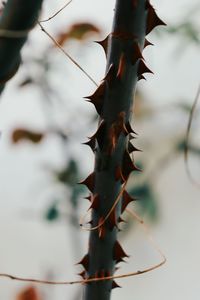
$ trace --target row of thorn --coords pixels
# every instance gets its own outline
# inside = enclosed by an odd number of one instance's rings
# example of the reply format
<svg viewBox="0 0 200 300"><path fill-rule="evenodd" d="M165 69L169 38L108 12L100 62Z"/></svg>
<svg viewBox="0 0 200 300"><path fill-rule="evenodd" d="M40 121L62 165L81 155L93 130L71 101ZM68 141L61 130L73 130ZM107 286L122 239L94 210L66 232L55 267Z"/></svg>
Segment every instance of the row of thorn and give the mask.
<svg viewBox="0 0 200 300"><path fill-rule="evenodd" d="M123 51L120 55L118 63L118 67L111 63L106 75L96 90L92 95L85 97L88 101L94 105L96 110L100 117L100 120L98 128L96 132L85 144L89 146L94 153L98 149L110 157L112 156L116 149L120 137L123 133L126 139L126 148L123 155L122 161L116 166L114 174L115 180L120 182L121 184L126 183L132 171L140 171L134 163L130 156L132 152L141 151L132 144L131 140L134 139L136 134L127 120L125 111L121 111L116 117L112 124L108 124L103 117L103 112L107 91L110 89L121 80L126 72L127 65L135 66L137 63L137 80L145 79L144 73L153 73L146 65L142 53L142 49L152 44L145 38L143 46L139 45L137 38L123 32L117 31L119 32L113 32L102 41L98 42L103 48L107 56L108 43L110 38L115 38L123 40L128 40L130 45L129 50ZM111 231L116 227L119 231L118 224L123 221L123 220L116 211L114 208L109 214L108 220L105 220L105 216L99 216L98 224L94 224L94 222L90 221L91 226L97 228L99 239L104 239L107 230ZM86 185L91 193L87 198L90 202L90 208L98 213L99 206L101 200L99 195L95 191L95 172L93 172L83 181L81 183ZM145 9L147 10L146 27L146 34L149 34L157 25L166 25L157 15L153 7L148 0L146 0ZM116 241L113 247L113 261L115 261L115 265L125 259L123 258L128 257L118 241ZM124 190L121 197L121 215L124 211L129 203L136 200L128 194L127 190ZM87 253L79 263L84 267L84 271L79 274L85 279L91 278L87 275L90 264L90 257ZM102 278L111 276L111 272L104 270L99 270L92 276L96 278ZM132 8L136 9L138 4L138 0L132 0ZM112 288L118 287L118 284L114 281L112 281Z"/></svg>

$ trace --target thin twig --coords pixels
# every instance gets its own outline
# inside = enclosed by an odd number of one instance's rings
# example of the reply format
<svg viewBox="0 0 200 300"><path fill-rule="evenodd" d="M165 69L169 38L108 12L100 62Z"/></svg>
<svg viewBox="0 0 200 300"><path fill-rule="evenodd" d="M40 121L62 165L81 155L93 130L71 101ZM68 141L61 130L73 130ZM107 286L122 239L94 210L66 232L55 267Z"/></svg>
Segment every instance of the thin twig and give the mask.
<svg viewBox="0 0 200 300"><path fill-rule="evenodd" d="M186 136L185 147L184 156L185 166L188 177L192 184L196 185L199 189L200 186L200 183L195 180L190 170L188 160L188 155L189 143L189 139L192 123L193 118L196 107L200 96L200 85L199 85L196 96L193 103L189 116L189 119L186 132Z"/></svg>
<svg viewBox="0 0 200 300"><path fill-rule="evenodd" d="M81 65L77 63L65 50L55 39L51 36L41 24L39 21L38 24L43 32L48 36L59 49L63 52L65 56L75 64L89 79L91 81L92 81L94 85L98 87L98 85L92 77L80 66Z"/></svg>
<svg viewBox="0 0 200 300"><path fill-rule="evenodd" d="M160 248L155 242L151 234L150 233L149 229L148 227L136 212L127 208L126 207L126 212L128 213L140 223L144 230L147 236L154 248L161 256L163 260L161 265L165 263L166 262L166 258L164 254Z"/></svg>
<svg viewBox="0 0 200 300"><path fill-rule="evenodd" d="M69 285L80 284L84 284L92 282L103 281L108 280L119 279L140 275L152 271L160 267L166 263L166 258L158 246L157 246L149 232L147 225L145 225L144 221L133 211L129 209L125 210L135 219L139 222L145 231L145 232L154 248L161 256L163 260L159 263L148 268L141 270L124 274L111 276L101 277L102 278L96 277L83 280L67 281L52 281L36 279L29 278L25 278L4 273L0 273L0 277L2 277L22 282L28 282L40 284L55 285Z"/></svg>
<svg viewBox="0 0 200 300"><path fill-rule="evenodd" d="M69 5L72 1L73 0L71 0L69 1L57 11L51 16L49 18L42 20L39 21L40 23L47 22L54 18L55 17Z"/></svg>

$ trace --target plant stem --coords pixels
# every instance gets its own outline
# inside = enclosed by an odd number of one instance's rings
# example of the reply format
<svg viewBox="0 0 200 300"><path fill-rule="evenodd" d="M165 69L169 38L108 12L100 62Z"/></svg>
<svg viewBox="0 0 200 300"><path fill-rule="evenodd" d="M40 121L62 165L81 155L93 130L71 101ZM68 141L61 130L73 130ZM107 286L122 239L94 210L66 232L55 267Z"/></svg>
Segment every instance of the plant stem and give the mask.
<svg viewBox="0 0 200 300"><path fill-rule="evenodd" d="M144 45L146 30L146 21L148 11L145 0L136 1L130 0L117 0L116 3L114 20L112 33L110 34L108 43L106 76L98 89L92 96L88 97L95 106L100 116L100 125L96 134L92 137L91 143L95 137L95 168L94 172L90 177L86 179L85 183L92 192L91 203L92 201L92 227L98 226L105 217L113 205L121 188L121 184L127 180L130 172L136 168L130 159L127 150L128 135L132 132L129 122L130 112L132 105L133 96L138 78L142 74L138 74L139 70L139 65L142 60L142 52ZM119 219L122 212L122 201L125 196L129 197L126 192L111 214L108 220L96 230L91 230L89 241L89 251L85 261L80 262L85 266L85 278L100 277L108 276L114 273L116 264L121 261L126 255L117 241L117 236ZM105 280L105 281L90 283L85 286L84 296L84 300L109 300L111 295L111 289L118 286L111 280Z"/></svg>

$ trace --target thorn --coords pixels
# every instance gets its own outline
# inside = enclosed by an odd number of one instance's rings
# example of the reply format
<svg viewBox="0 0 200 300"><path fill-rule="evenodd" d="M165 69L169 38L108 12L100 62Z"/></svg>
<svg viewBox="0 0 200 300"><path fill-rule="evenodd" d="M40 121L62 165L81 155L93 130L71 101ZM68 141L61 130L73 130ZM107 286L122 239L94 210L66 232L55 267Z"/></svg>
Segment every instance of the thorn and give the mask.
<svg viewBox="0 0 200 300"><path fill-rule="evenodd" d="M91 201L91 205L88 210L91 209L96 209L94 210L98 209L99 205L100 198L98 194L96 194L92 197Z"/></svg>
<svg viewBox="0 0 200 300"><path fill-rule="evenodd" d="M116 283L117 282L113 280L112 285L112 289L119 288L121 288L121 286L120 286Z"/></svg>
<svg viewBox="0 0 200 300"><path fill-rule="evenodd" d="M144 48L150 46L154 46L154 44L150 42L145 38L144 44Z"/></svg>
<svg viewBox="0 0 200 300"><path fill-rule="evenodd" d="M131 63L134 65L137 61L139 59L143 59L143 56L140 48L138 43L136 42L134 42L132 46L133 50L132 48Z"/></svg>
<svg viewBox="0 0 200 300"><path fill-rule="evenodd" d="M106 38L101 41L96 41L96 43L103 47L105 54L107 57L108 45L109 36L110 36L109 34Z"/></svg>
<svg viewBox="0 0 200 300"><path fill-rule="evenodd" d="M88 142L87 142L81 144L86 145L90 147L93 152L95 151L96 146L95 139L90 138Z"/></svg>
<svg viewBox="0 0 200 300"><path fill-rule="evenodd" d="M122 173L124 178L127 179L131 172L134 171L141 171L140 169L136 167L129 154L127 151L128 150L125 150L122 163Z"/></svg>
<svg viewBox="0 0 200 300"><path fill-rule="evenodd" d="M80 264L85 268L83 269L88 270L89 266L89 254L86 254L82 259L81 261L76 264Z"/></svg>
<svg viewBox="0 0 200 300"><path fill-rule="evenodd" d="M140 76L144 74L145 73L152 73L153 75L153 73L146 65L143 60L140 60L138 67L138 73L137 71L138 76Z"/></svg>
<svg viewBox="0 0 200 300"><path fill-rule="evenodd" d="M125 124L126 130L129 134L134 133L132 134L138 135L132 128L129 121Z"/></svg>
<svg viewBox="0 0 200 300"><path fill-rule="evenodd" d="M129 134L129 141L130 141L137 138L137 136L136 138L133 134Z"/></svg>
<svg viewBox="0 0 200 300"><path fill-rule="evenodd" d="M88 224L92 226L93 226L93 220L88 221L86 224Z"/></svg>
<svg viewBox="0 0 200 300"><path fill-rule="evenodd" d="M120 217L118 219L118 223L127 223L125 220Z"/></svg>
<svg viewBox="0 0 200 300"><path fill-rule="evenodd" d="M166 25L157 15L154 8L153 7L149 2L148 0L147 2L147 6L148 12L147 17L147 21L146 34L148 34L156 27L162 25Z"/></svg>
<svg viewBox="0 0 200 300"><path fill-rule="evenodd" d="M126 61L124 53L122 53L120 57L118 70L117 73L117 78L121 80L124 74L126 65Z"/></svg>
<svg viewBox="0 0 200 300"><path fill-rule="evenodd" d="M89 196L83 198L89 200L91 203L92 195L91 193Z"/></svg>
<svg viewBox="0 0 200 300"><path fill-rule="evenodd" d="M95 174L94 172L90 174L86 179L79 183L79 184L83 184L87 186L88 190L89 189L92 193L94 189L95 179Z"/></svg>
<svg viewBox="0 0 200 300"><path fill-rule="evenodd" d="M86 271L84 270L81 272L77 274L82 277L84 279L85 279Z"/></svg>
<svg viewBox="0 0 200 300"><path fill-rule="evenodd" d="M91 138L92 139L96 140L94 139L96 139L100 148L102 148L104 144L103 142L105 130L106 124L105 120L101 120L101 121L96 132Z"/></svg>
<svg viewBox="0 0 200 300"><path fill-rule="evenodd" d="M146 80L146 79L143 75L139 75L141 76L138 76L138 81L141 80Z"/></svg>
<svg viewBox="0 0 200 300"><path fill-rule="evenodd" d="M116 264L117 263L121 261L123 261L124 256L125 257L129 257L128 256L125 252L121 246L118 241L116 241L114 247L113 255L113 259L116 260Z"/></svg>
<svg viewBox="0 0 200 300"><path fill-rule="evenodd" d="M106 84L105 86L105 81L103 81L92 95L85 97L83 98L89 99L88 101L94 105L98 114L100 115L102 111L104 99Z"/></svg>
<svg viewBox="0 0 200 300"><path fill-rule="evenodd" d="M151 6L150 2L151 1L147 0L146 1L145 9L149 9Z"/></svg>
<svg viewBox="0 0 200 300"><path fill-rule="evenodd" d="M138 151L140 152L143 151L137 148L129 141L128 144L128 151L130 155L132 152L135 152Z"/></svg>
<svg viewBox="0 0 200 300"><path fill-rule="evenodd" d="M122 214L128 205L130 203L134 201L136 201L136 199L135 199L129 195L130 194L126 191L124 191L123 194L122 199L122 203L121 212Z"/></svg>

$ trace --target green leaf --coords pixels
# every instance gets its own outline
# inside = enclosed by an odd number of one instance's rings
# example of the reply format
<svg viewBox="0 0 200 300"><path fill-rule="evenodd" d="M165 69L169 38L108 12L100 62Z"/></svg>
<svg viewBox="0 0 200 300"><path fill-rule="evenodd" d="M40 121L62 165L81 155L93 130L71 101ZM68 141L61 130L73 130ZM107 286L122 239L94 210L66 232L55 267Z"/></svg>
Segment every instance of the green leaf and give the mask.
<svg viewBox="0 0 200 300"><path fill-rule="evenodd" d="M129 191L130 195L138 199L139 199L138 204L140 207L141 211L147 213L151 220L156 220L158 216L158 208L155 194L154 193L153 188L147 183L142 184L144 185L139 185L134 187Z"/></svg>
<svg viewBox="0 0 200 300"><path fill-rule="evenodd" d="M71 186L75 184L78 180L78 169L76 161L75 161L72 159L71 159L68 165L62 170L56 174L58 181L59 181L64 184L67 184Z"/></svg>
<svg viewBox="0 0 200 300"><path fill-rule="evenodd" d="M58 219L60 215L57 205L57 203L53 203L48 209L45 216L45 219L49 221L54 221Z"/></svg>
<svg viewBox="0 0 200 300"><path fill-rule="evenodd" d="M200 156L200 148L194 145L189 144L187 145L188 151L189 152L197 156ZM184 152L186 147L186 142L185 140L181 140L177 145L176 147L177 151L182 152Z"/></svg>

